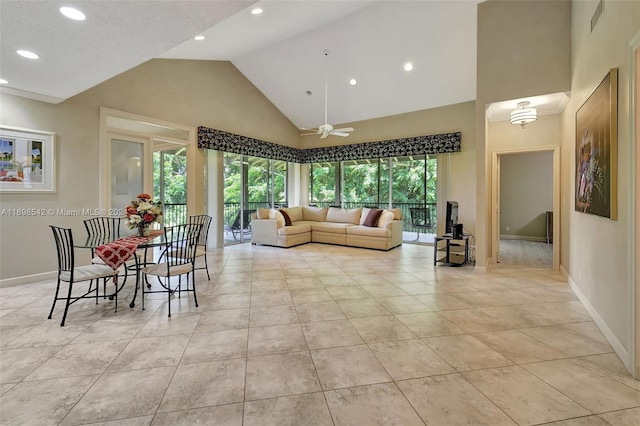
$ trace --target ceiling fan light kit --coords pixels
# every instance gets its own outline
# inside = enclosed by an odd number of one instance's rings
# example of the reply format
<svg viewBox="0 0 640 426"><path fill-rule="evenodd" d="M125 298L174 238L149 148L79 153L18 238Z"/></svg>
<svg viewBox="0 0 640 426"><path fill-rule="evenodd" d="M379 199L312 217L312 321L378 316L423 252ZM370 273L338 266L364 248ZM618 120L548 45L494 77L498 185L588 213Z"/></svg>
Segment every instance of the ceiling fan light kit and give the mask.
<svg viewBox="0 0 640 426"><path fill-rule="evenodd" d="M322 52L325 56L325 91L324 118L325 116L324 124L319 126L317 129L311 129L310 128L311 132L305 133L301 133L301 136L317 135L321 135L319 139L325 139L330 135L343 137L347 137L351 134L348 132L353 132L354 128L350 127L334 129L332 125L328 123L328 93L327 70L326 58L327 58L329 54L329 50L326 49ZM308 91L307 94L311 94Z"/></svg>

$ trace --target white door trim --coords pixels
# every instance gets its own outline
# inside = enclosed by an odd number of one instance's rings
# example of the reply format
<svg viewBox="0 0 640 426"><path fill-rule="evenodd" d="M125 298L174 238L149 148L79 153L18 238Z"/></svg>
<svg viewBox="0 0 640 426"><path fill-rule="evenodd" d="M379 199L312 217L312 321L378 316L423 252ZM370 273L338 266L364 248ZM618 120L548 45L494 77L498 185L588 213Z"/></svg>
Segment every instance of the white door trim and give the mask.
<svg viewBox="0 0 640 426"><path fill-rule="evenodd" d="M168 139L160 134L141 134L125 129L115 129L107 127L107 118L112 117L158 126L167 129L171 129L186 132L187 136L183 141L187 147L187 215L198 213L196 196L197 192L197 153L196 128L158 119L103 107L100 108L100 208L108 208L110 194L109 190L110 180L109 176L110 170L110 152L109 133L115 133L132 136L145 136L151 138Z"/></svg>

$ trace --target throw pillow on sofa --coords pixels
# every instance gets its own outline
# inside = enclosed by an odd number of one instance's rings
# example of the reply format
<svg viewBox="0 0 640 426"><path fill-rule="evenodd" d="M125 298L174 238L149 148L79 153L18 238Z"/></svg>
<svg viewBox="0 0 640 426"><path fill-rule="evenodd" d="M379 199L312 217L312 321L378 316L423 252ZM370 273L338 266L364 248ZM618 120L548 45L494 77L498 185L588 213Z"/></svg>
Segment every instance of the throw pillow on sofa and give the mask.
<svg viewBox="0 0 640 426"><path fill-rule="evenodd" d="M372 209L373 208L364 207L362 208L361 217L359 223L359 225L364 225L364 221L365 221L369 213Z"/></svg>
<svg viewBox="0 0 640 426"><path fill-rule="evenodd" d="M393 212L385 210L384 209L380 215L377 226L380 228L384 228L386 224L394 220L395 217Z"/></svg>
<svg viewBox="0 0 640 426"><path fill-rule="evenodd" d="M379 219L383 211L384 210L378 209L369 209L368 208L369 212L364 222L363 221L363 226L370 227L376 227Z"/></svg>
<svg viewBox="0 0 640 426"><path fill-rule="evenodd" d="M292 225L292 221L288 213L282 209L278 211L281 213L284 218L285 222L285 226L290 226Z"/></svg>
<svg viewBox="0 0 640 426"><path fill-rule="evenodd" d="M270 209L266 208L258 208L257 211L257 218L260 219L269 219L270 217Z"/></svg>
<svg viewBox="0 0 640 426"><path fill-rule="evenodd" d="M285 226L285 221L284 217L280 211L271 208L270 212L269 219L276 219L277 221L277 228L281 228Z"/></svg>

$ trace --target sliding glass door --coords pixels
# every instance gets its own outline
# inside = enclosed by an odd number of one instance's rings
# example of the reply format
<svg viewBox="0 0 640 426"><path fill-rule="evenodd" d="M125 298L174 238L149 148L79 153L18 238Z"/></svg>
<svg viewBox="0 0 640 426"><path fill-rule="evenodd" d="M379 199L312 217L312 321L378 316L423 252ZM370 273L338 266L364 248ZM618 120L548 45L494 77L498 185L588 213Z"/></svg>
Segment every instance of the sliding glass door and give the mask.
<svg viewBox="0 0 640 426"><path fill-rule="evenodd" d="M283 161L273 160L230 153L224 153L224 209L225 231L225 244L240 243L251 240L251 214L259 208L287 206L287 163Z"/></svg>

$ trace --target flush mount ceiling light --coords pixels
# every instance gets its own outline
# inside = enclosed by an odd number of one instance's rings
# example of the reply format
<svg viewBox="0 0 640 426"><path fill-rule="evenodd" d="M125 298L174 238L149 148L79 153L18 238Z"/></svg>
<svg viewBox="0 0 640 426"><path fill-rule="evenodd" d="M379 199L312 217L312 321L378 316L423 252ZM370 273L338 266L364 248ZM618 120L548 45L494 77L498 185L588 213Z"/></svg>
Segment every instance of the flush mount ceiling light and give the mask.
<svg viewBox="0 0 640 426"><path fill-rule="evenodd" d="M412 63L408 62L404 65L404 70L406 71L410 71L414 68L413 67Z"/></svg>
<svg viewBox="0 0 640 426"><path fill-rule="evenodd" d="M24 50L17 50L16 52L20 55L26 58L33 59L38 59L39 57L37 54L30 51Z"/></svg>
<svg viewBox="0 0 640 426"><path fill-rule="evenodd" d="M516 125L520 125L524 129L526 124L537 120L537 112L536 108L529 108L530 101L524 101L517 104L517 109L511 112L510 117L510 123Z"/></svg>
<svg viewBox="0 0 640 426"><path fill-rule="evenodd" d="M263 9L259 8L255 8L251 10L251 13L254 15L258 15L262 13L263 13Z"/></svg>
<svg viewBox="0 0 640 426"><path fill-rule="evenodd" d="M80 11L74 8L70 7L62 7L58 10L65 16L71 19L79 21L82 21L86 19L86 16Z"/></svg>
<svg viewBox="0 0 640 426"><path fill-rule="evenodd" d="M201 35L197 35L199 36L195 36L194 39L194 40L198 41L201 41L205 39L205 36Z"/></svg>

